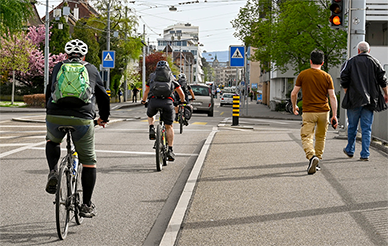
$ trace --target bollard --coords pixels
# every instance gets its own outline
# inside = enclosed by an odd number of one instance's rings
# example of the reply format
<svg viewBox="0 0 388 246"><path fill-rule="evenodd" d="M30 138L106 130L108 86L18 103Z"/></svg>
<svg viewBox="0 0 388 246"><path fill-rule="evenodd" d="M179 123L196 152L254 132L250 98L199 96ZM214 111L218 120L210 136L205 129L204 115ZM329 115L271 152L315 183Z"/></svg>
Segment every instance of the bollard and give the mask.
<svg viewBox="0 0 388 246"><path fill-rule="evenodd" d="M234 95L233 98L233 106L232 113L233 119L232 126L236 126L239 125L239 110L240 100L240 96L238 95Z"/></svg>

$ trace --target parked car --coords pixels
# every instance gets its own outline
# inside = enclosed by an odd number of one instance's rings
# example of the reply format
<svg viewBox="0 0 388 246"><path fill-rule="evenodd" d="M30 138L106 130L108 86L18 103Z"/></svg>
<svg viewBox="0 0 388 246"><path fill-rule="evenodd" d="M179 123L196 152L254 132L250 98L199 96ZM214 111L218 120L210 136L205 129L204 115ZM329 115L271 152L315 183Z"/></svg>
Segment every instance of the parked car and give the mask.
<svg viewBox="0 0 388 246"><path fill-rule="evenodd" d="M221 96L220 102L220 106L227 105L232 105L233 103L233 95L235 94L231 93L223 93Z"/></svg>
<svg viewBox="0 0 388 246"><path fill-rule="evenodd" d="M211 88L208 86L195 84L197 85L191 85L191 87L193 91L195 96L195 100L190 103L193 107L193 111L196 113L207 113L211 118L213 115L214 105L214 101L211 92Z"/></svg>

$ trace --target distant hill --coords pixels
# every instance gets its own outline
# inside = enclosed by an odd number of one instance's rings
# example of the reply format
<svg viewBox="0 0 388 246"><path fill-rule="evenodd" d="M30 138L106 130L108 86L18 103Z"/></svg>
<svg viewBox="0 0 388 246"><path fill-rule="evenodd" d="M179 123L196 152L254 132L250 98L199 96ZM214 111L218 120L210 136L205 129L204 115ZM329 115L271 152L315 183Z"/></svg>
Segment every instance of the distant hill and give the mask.
<svg viewBox="0 0 388 246"><path fill-rule="evenodd" d="M213 62L215 58L216 55L219 62L228 62L229 60L229 51L216 51L214 52L203 52L202 55L206 60L208 62Z"/></svg>

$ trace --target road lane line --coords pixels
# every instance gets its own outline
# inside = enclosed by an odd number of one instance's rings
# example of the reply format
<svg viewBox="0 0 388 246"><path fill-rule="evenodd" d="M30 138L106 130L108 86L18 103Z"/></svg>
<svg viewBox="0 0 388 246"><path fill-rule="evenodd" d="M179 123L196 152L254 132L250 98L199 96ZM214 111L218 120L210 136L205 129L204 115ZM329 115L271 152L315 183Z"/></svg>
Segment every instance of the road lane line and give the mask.
<svg viewBox="0 0 388 246"><path fill-rule="evenodd" d="M0 158L2 158L15 153L23 151L28 149L32 149L33 147L41 145L46 143L46 141L42 141L44 142L35 143L37 144L32 144L25 146L12 150L5 152L0 154Z"/></svg>
<svg viewBox="0 0 388 246"><path fill-rule="evenodd" d="M98 153L107 153L122 154L139 155L141 156L146 155L150 155L155 156L155 152L147 152L129 151L124 151L106 150L95 150L97 154ZM198 154L180 153L175 153L176 156L181 157L185 157L198 156ZM39 150L45 150L45 148L43 147L33 147L30 149ZM66 152L68 150L65 148L61 148L61 152L62 151Z"/></svg>
<svg viewBox="0 0 388 246"><path fill-rule="evenodd" d="M217 127L213 127L213 129L208 136L200 152L192 170L179 200L170 220L159 246L168 246L175 245L176 238L180 229L190 201L195 187L206 156L211 144L215 134L218 130Z"/></svg>

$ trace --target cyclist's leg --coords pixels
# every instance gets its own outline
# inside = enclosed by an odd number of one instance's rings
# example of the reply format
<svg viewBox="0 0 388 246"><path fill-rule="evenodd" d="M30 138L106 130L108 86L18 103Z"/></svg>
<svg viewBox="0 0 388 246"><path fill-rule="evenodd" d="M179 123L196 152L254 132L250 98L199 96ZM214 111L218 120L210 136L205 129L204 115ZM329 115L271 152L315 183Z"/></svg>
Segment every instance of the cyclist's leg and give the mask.
<svg viewBox="0 0 388 246"><path fill-rule="evenodd" d="M156 137L155 132L155 128L154 126L155 120L154 116L156 115L158 111L157 112L158 103L158 99L153 98L151 99L150 99L148 104L147 111L148 120L149 128L149 139L151 140L155 140Z"/></svg>
<svg viewBox="0 0 388 246"><path fill-rule="evenodd" d="M58 130L58 126L60 126L61 118L55 116L47 115L46 120L46 124L47 132L46 139L47 141L45 150L46 156L47 161L49 166L49 171L48 180L46 186L46 192L51 194L55 194L56 192L58 180L58 163L61 153L60 148L60 144L65 135L65 133Z"/></svg>
<svg viewBox="0 0 388 246"><path fill-rule="evenodd" d="M72 134L74 143L79 156L80 164L81 162L83 167L82 176L83 198L83 207L81 208L80 215L84 217L92 217L96 214L94 210L94 206L91 201L92 196L96 180L96 163L95 144L94 129L94 125L92 120L79 120L78 124L83 124L85 125L76 126L76 131Z"/></svg>
<svg viewBox="0 0 388 246"><path fill-rule="evenodd" d="M175 155L173 151L174 134L173 125L174 109L173 102L170 100L164 100L163 105L163 117L162 117L165 124L166 130L166 134L168 145L168 149L167 156L169 161L174 161L175 159Z"/></svg>

